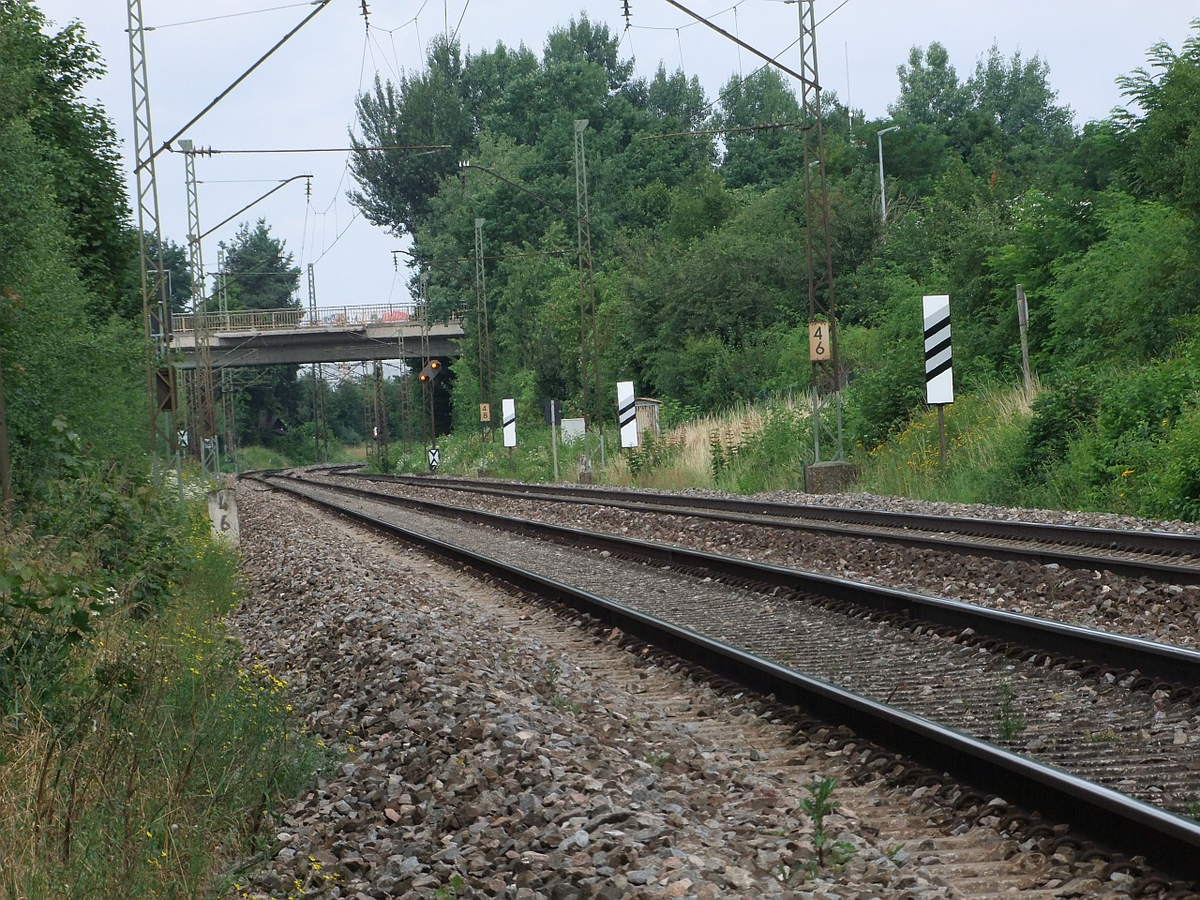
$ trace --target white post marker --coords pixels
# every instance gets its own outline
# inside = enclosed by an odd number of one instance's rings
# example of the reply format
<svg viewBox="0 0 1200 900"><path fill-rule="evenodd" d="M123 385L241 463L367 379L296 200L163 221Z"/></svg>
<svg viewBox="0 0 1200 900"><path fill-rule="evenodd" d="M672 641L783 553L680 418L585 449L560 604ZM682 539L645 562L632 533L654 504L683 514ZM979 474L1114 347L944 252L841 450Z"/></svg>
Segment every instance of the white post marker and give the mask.
<svg viewBox="0 0 1200 900"><path fill-rule="evenodd" d="M618 423L620 430L621 448L635 448L639 446L639 438L636 419L636 406L633 381L617 382Z"/></svg>
<svg viewBox="0 0 1200 900"><path fill-rule="evenodd" d="M516 431L516 426L515 399L502 399L502 416L503 442L505 447L511 448L517 446Z"/></svg>
<svg viewBox="0 0 1200 900"><path fill-rule="evenodd" d="M949 295L923 296L925 364L927 391L927 404L940 405L952 403L954 399L952 368Z"/></svg>

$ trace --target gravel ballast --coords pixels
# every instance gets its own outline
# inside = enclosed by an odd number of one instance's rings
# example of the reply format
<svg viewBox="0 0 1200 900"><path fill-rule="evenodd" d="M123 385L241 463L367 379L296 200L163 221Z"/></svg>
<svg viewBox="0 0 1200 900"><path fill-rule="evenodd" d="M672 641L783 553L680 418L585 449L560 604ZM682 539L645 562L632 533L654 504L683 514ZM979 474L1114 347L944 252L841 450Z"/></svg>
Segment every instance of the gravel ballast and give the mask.
<svg viewBox="0 0 1200 900"><path fill-rule="evenodd" d="M895 897L927 900L962 896L923 869L919 855L872 834L852 808L830 815L825 826L850 856L843 868L785 877L812 847L812 824L799 807L820 771L794 747L783 758L756 748L783 741L756 711L656 668L640 666L626 653L480 588L447 568L398 552L376 537L325 521L296 503L245 484L238 490L247 596L234 621L249 656L286 681L311 730L346 753L341 766L283 812L271 861L245 874L234 896L355 898L480 896L523 898ZM724 736L717 747L708 734L714 727ZM825 769L837 775L836 758Z"/></svg>

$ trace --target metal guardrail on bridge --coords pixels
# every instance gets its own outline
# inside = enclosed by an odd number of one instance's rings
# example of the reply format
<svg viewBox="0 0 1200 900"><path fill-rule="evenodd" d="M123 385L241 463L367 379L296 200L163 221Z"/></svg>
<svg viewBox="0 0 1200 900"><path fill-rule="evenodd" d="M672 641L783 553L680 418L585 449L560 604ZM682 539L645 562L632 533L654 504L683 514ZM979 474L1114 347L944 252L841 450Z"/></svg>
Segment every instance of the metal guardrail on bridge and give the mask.
<svg viewBox="0 0 1200 900"><path fill-rule="evenodd" d="M201 326L209 333L236 332L251 332L288 329L370 325L420 325L424 319L424 310L409 304L377 304L373 305L318 308L315 316L310 315L310 309L296 308L210 312L202 314ZM194 332L196 323L196 314L177 314L172 317L172 329L174 334Z"/></svg>

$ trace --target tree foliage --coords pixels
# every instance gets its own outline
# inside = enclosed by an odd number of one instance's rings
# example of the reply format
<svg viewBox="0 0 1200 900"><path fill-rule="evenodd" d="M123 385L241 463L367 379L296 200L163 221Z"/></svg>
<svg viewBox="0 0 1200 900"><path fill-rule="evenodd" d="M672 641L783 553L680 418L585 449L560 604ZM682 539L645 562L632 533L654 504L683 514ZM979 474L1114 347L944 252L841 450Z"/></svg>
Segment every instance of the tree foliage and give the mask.
<svg viewBox="0 0 1200 900"><path fill-rule="evenodd" d="M273 237L265 220L259 219L253 227L246 223L241 223L234 237L222 245L230 309L264 310L299 308L297 293L300 273L283 241ZM270 444L283 435L299 418L301 388L295 380L300 367L293 365L280 365L256 370L256 377L248 382L243 390L244 406L238 417L240 439Z"/></svg>
<svg viewBox="0 0 1200 900"><path fill-rule="evenodd" d="M82 86L99 72L96 54L77 24L55 34L43 34L44 19L29 3L5 0L0 3L0 363L3 367L8 433L18 491L28 491L47 458L55 420L66 419L85 442L114 457L135 457L142 449L147 405L138 327L117 317L124 291L117 286L128 267L124 196L112 160L111 129L100 112L77 99Z"/></svg>
<svg viewBox="0 0 1200 900"><path fill-rule="evenodd" d="M63 225L77 255L77 268L91 294L87 312L97 322L114 313L140 320L141 304L127 302L131 263L136 257L136 235L129 230L130 213L121 176L117 136L103 109L81 98L85 84L105 73L98 49L86 37L80 22L70 23L57 32L43 32L49 26L42 14L27 0L0 0L0 112L0 119L25 122L30 139L37 145L39 158L51 176L56 203L64 215Z"/></svg>

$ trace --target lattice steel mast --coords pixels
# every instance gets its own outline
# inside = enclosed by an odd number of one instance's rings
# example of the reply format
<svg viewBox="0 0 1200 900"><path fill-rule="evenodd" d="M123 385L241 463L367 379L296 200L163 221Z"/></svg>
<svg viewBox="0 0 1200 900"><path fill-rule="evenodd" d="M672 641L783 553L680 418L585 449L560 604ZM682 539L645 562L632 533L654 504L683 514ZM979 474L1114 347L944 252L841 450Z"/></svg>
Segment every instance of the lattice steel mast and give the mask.
<svg viewBox="0 0 1200 900"><path fill-rule="evenodd" d="M486 221L482 218L475 218L475 252L476 274L475 280L476 298L476 327L478 362L479 399L481 415L481 468L486 467L486 450L484 446L488 434L491 429L490 417L492 397L492 371L489 322L486 293L486 277L483 250L483 226ZM489 414L489 421L483 421L483 411L486 403Z"/></svg>
<svg viewBox="0 0 1200 900"><path fill-rule="evenodd" d="M150 444L155 482L160 481L164 470L162 456L173 457L182 498L182 467L173 423L176 395L175 371L168 357L168 344L171 312L164 264L151 123L149 90L144 37L145 31L141 0L128 0L127 10L133 114L141 289L146 347L146 367L150 413Z"/></svg>
<svg viewBox="0 0 1200 900"><path fill-rule="evenodd" d="M814 462L821 462L822 431L836 446L834 460L844 460L841 397L841 377L838 349L828 190L825 160L819 74L816 46L815 0L799 0L802 118L806 196L806 218L809 307L809 323L818 322L822 316L828 324L829 356L828 366L836 423L833 427L821 413L829 404L822 396L822 374L827 364L817 360L812 361Z"/></svg>
<svg viewBox="0 0 1200 900"><path fill-rule="evenodd" d="M204 477L214 479L219 475L220 465L216 434L215 394L204 287L205 277L203 262L195 157L202 152L195 149L192 140L179 140L179 147L184 152L187 191L189 264L192 272L192 292L193 330L195 345L195 368L193 377L195 386L195 408L192 418L196 433L192 437L196 440L198 456Z"/></svg>
<svg viewBox="0 0 1200 900"><path fill-rule="evenodd" d="M589 123L585 118L574 122L574 151L576 182L576 211L579 277L580 281L581 367L581 401L585 418L596 424L600 440L601 468L605 467L603 429L603 417L600 384L593 259L591 245L586 156L583 135ZM594 418L589 403L589 392L594 393ZM589 376L593 384L589 388Z"/></svg>
<svg viewBox="0 0 1200 900"><path fill-rule="evenodd" d="M822 375L826 364L813 355L813 414L815 463L821 461L821 434L824 429L836 445L836 460L844 459L841 417L841 375L837 344L837 332L827 186L816 45L815 0L797 0L800 24L801 69L798 73L675 0L664 1L762 59L768 64L797 79L801 85L805 164L807 252L810 324L820 321L819 317L824 315L828 326L829 381L836 408L836 429L830 429L827 418L819 414L826 403L821 396Z"/></svg>
<svg viewBox="0 0 1200 900"><path fill-rule="evenodd" d="M328 461L328 433L325 409L323 365L315 362L312 366L314 440L315 461L319 463ZM315 325L318 320L317 301L314 264L310 262L307 267L309 310L309 322Z"/></svg>

